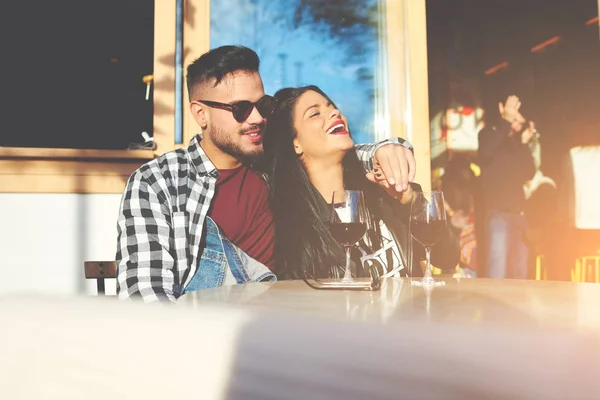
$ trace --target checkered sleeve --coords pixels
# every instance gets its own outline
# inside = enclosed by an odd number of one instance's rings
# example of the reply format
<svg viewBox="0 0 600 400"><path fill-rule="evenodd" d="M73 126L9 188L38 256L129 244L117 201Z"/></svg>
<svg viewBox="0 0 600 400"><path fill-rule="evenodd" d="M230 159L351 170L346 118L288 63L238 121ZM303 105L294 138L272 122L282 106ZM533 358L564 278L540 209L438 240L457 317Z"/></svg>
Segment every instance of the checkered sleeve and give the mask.
<svg viewBox="0 0 600 400"><path fill-rule="evenodd" d="M177 296L175 289L175 281L173 272L174 260L169 251L171 223L169 208L165 201L159 199L160 190L156 181L152 176L148 177L138 170L129 179L123 196L117 224L118 234L118 242L116 259L117 265L117 292L120 299L140 297L146 302L162 300L175 301Z"/></svg>
<svg viewBox="0 0 600 400"><path fill-rule="evenodd" d="M394 137L372 144L357 144L355 147L356 152L359 159L363 164L365 171L369 172L373 170L373 158L377 150L381 147L390 144L394 144L404 146L412 151L413 149L412 145L404 139L396 137Z"/></svg>

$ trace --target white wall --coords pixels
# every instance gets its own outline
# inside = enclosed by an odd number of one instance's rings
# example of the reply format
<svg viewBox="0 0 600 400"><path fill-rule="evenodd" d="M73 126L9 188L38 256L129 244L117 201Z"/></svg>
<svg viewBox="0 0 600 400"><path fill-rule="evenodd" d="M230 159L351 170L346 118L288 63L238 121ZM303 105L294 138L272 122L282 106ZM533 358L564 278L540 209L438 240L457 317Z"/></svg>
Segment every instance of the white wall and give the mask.
<svg viewBox="0 0 600 400"><path fill-rule="evenodd" d="M101 261L114 260L116 249L116 222L121 194L95 195L61 194L0 194L0 295L10 293L47 293L65 295L96 292L94 280L86 281L84 277L83 261L90 260ZM115 288L114 278L106 281L106 294L114 294Z"/></svg>
<svg viewBox="0 0 600 400"><path fill-rule="evenodd" d="M585 147L577 147L570 149L571 164L573 171L574 187L573 194L573 215L576 229L600 229L600 209L598 206L600 203L600 180L598 177L598 173L600 165L600 146L587 146Z"/></svg>

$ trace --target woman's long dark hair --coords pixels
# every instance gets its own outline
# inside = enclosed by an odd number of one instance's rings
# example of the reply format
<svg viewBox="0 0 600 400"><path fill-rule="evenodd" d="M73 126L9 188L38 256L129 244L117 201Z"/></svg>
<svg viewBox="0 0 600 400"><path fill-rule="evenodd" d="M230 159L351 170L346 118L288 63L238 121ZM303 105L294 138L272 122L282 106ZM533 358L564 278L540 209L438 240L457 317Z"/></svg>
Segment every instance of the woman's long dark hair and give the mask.
<svg viewBox="0 0 600 400"><path fill-rule="evenodd" d="M299 98L308 91L314 91L331 100L321 89L315 86L281 89L275 95L278 105L274 115L270 118L264 143L265 159L269 161L268 169L276 231L275 250L276 273L280 279L299 278L305 271L326 276L333 266L344 266L344 255L343 248L330 234L327 220L323 218L322 208L324 201L321 195L311 183L307 173L299 157L295 152L293 142L297 135L294 125L294 108ZM365 177L365 171L353 148L343 159L344 183L346 190L363 190L371 216L372 225L378 234L379 218L377 211L382 192ZM369 238L376 249L381 246L379 235Z"/></svg>

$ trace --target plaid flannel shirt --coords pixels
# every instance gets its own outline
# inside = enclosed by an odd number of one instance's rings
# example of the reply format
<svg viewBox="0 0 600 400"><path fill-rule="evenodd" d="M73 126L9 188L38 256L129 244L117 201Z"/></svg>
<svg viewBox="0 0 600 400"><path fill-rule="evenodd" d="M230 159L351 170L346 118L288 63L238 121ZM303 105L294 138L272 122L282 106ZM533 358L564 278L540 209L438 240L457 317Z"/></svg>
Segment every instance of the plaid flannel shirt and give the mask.
<svg viewBox="0 0 600 400"><path fill-rule="evenodd" d="M142 166L132 174L128 180L121 203L117 226L118 231L116 260L117 264L117 290L119 298L124 299L140 295L146 301L168 300L174 302L195 274L201 252L201 241L205 219L214 196L216 182L219 176L218 171L200 146L201 134L191 140L189 147L168 152ZM375 144L355 146L358 156L368 170L372 169L372 158L379 147L392 143L412 148L408 142L398 138L392 138Z"/></svg>

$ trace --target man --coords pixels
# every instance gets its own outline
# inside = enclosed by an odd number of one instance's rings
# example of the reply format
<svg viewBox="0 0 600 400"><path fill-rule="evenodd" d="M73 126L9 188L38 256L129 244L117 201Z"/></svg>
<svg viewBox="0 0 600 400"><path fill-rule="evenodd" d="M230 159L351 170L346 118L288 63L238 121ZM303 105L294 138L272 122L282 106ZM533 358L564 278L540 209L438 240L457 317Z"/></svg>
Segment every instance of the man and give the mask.
<svg viewBox="0 0 600 400"><path fill-rule="evenodd" d="M165 300L174 301L182 294L203 288L239 283L272 280L274 233L272 215L268 202L268 187L261 175L250 168L263 155L263 137L268 117L275 107L273 98L265 95L259 70L259 58L253 50L239 46L223 46L205 53L188 67L187 78L191 114L204 133L193 138L188 148L168 152L144 165L132 174L127 183L118 220L117 289L120 299L139 295L146 301ZM415 169L410 144L401 140L387 140L377 145L356 146L361 158L370 171L374 162L378 163L386 178L382 185L395 187L399 192L403 192L414 177Z"/></svg>
<svg viewBox="0 0 600 400"><path fill-rule="evenodd" d="M520 112L521 102L517 96L508 96L505 104L498 103L501 120L499 124L486 126L479 134L479 148L478 153L481 170L481 187L486 219L487 249L487 265L489 278L512 278L523 279L527 278L529 251L524 239L527 226L524 212L526 199L523 186L534 174L533 159L528 144L534 135L535 128L532 122L527 122Z"/></svg>

